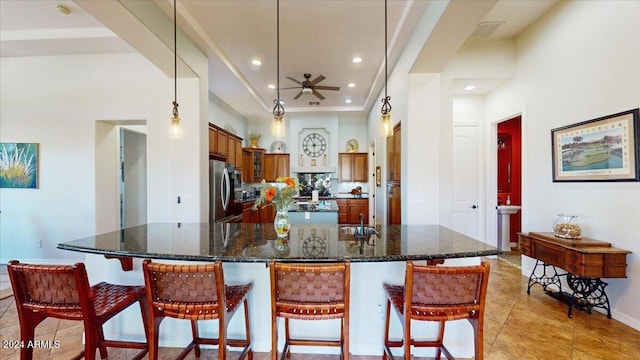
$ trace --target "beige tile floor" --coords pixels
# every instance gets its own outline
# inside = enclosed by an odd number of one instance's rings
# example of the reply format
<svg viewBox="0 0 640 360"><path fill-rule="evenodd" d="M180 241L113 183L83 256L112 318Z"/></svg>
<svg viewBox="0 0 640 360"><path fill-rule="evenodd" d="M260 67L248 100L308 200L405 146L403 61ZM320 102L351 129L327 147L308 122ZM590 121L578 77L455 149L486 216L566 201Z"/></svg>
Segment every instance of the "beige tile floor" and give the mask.
<svg viewBox="0 0 640 360"><path fill-rule="evenodd" d="M530 297L526 293L527 278L522 276L518 267L519 256L507 255L502 260L487 260L492 264L485 320L485 358L492 360L513 359L594 360L611 359L619 360L640 358L640 332L597 312L590 315L581 311L575 311L573 318L567 318L567 306L544 294L540 286L533 287ZM82 326L76 322L52 319L47 319L37 329L35 338L43 340L58 340L64 345L57 349L39 349L34 352L34 359L68 359L82 350ZM15 306L11 296L0 301L0 341L19 339L19 326ZM291 360L330 360L339 359L336 355L293 354ZM11 360L19 358L18 351L4 346L0 350L0 359ZM132 353L111 348L109 359L128 359ZM172 359L181 350L170 348L162 348L160 359ZM216 359L215 350L204 350L202 358ZM256 353L254 360L269 360L269 353ZM379 359L379 356L351 356L355 360ZM191 352L189 359L195 358Z"/></svg>

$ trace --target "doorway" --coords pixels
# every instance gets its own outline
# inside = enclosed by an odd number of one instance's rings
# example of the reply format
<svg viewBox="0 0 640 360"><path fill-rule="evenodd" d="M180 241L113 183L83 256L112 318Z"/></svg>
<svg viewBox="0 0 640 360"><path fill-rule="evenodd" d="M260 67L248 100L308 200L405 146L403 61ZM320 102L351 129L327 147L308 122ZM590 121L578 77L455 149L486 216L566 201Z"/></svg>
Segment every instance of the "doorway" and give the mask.
<svg viewBox="0 0 640 360"><path fill-rule="evenodd" d="M497 205L522 205L522 136L521 115L517 115L497 124L497 137L496 141L497 155ZM518 211L517 213L510 215L510 223L509 240L512 245L518 242L517 233L521 231L522 226L521 215L522 211Z"/></svg>
<svg viewBox="0 0 640 360"><path fill-rule="evenodd" d="M147 222L147 176L146 135L129 130L124 128L120 128L120 227L122 228L140 225Z"/></svg>

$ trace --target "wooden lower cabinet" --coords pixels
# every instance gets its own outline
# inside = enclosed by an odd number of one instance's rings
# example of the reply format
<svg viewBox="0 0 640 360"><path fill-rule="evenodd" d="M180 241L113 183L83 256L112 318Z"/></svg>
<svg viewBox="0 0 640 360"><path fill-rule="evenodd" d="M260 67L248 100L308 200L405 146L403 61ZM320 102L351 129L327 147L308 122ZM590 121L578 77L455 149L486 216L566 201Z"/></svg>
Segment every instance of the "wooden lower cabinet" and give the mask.
<svg viewBox="0 0 640 360"><path fill-rule="evenodd" d="M339 209L338 214L338 222L342 224L360 224L360 219L359 215L362 213L364 217L364 223L367 224L369 223L368 205L368 199L337 199L336 201Z"/></svg>
<svg viewBox="0 0 640 360"><path fill-rule="evenodd" d="M243 203L243 207L242 220L243 223L273 223L275 216L275 206L272 204L267 204L260 206L257 210L253 210L254 201Z"/></svg>

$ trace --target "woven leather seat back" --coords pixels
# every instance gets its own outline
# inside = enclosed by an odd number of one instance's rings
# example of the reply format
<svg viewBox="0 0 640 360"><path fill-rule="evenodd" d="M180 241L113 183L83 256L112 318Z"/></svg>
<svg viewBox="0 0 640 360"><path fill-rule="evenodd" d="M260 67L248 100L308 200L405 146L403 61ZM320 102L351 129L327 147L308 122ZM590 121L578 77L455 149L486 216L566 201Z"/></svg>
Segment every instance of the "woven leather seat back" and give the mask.
<svg viewBox="0 0 640 360"><path fill-rule="evenodd" d="M202 302L214 303L218 301L218 296L216 288L216 279L213 267L209 267L205 265L194 267L190 267L178 265L160 265L152 263L149 267L151 276L153 295L153 301L168 302L204 303Z"/></svg>
<svg viewBox="0 0 640 360"><path fill-rule="evenodd" d="M413 304L434 305L450 305L477 304L479 301L482 283L482 274L476 273L442 271L438 273L431 273L421 272L415 266L413 276L412 297L411 301Z"/></svg>
<svg viewBox="0 0 640 360"><path fill-rule="evenodd" d="M300 269L291 268L286 270L276 270L276 301L309 302L319 303L326 302L340 302L344 301L344 271L321 272L312 268Z"/></svg>
<svg viewBox="0 0 640 360"><path fill-rule="evenodd" d="M23 265L15 268L17 277L20 283L21 298L30 303L38 303L46 305L76 305L80 306L79 292L74 273L74 268L70 266L46 265Z"/></svg>

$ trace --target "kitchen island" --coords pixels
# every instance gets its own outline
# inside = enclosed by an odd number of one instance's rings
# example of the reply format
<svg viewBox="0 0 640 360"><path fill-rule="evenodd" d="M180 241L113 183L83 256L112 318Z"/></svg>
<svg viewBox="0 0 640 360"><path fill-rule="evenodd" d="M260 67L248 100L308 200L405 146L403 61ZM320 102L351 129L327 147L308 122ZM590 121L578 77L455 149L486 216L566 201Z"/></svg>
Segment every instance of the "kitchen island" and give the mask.
<svg viewBox="0 0 640 360"><path fill-rule="evenodd" d="M355 355L382 355L385 297L382 288L383 282L400 284L404 282L405 260L423 261L445 259L445 265L479 264L480 257L500 254L499 249L438 225L376 225L376 233L364 238L354 237L351 231L354 225L300 224L291 226L288 242L277 242L273 224L221 223L152 223L58 244L59 249L86 253L85 263L91 284L101 281L123 284L144 284L141 267L142 257L165 262L186 261L195 262L220 260L224 262L225 282L230 283L254 282L249 300L252 331L252 348L257 352L270 352L271 331L269 274L265 264L270 260L294 262L329 262L350 260L351 264L351 308L350 331L351 353ZM447 340L455 357L471 358L474 346L467 341L472 337L472 328L465 322L455 322L447 326ZM142 326L139 314L134 307L122 317L113 319L104 329L106 336L143 340L145 335L132 332ZM166 319L163 323L160 341L161 346L179 347L190 341L191 330L188 323ZM317 322L293 322L291 332L301 336L309 334L329 338L338 334L339 320ZM339 349L316 347L293 347L292 352L321 353L336 353ZM123 271L118 261L106 260L104 256L133 258L133 271ZM437 333L437 323L416 328L415 336L430 337ZM241 316L229 324L230 337L244 333ZM217 321L201 324L200 331L204 335L217 333ZM400 337L401 324L394 318L391 323L391 337ZM435 356L431 349L419 349L414 356Z"/></svg>
<svg viewBox="0 0 640 360"><path fill-rule="evenodd" d="M339 210L337 202L333 200L321 200L317 203L309 202L299 201L290 205L288 208L290 224L304 224L308 225L313 224L329 224L338 225L338 212Z"/></svg>

